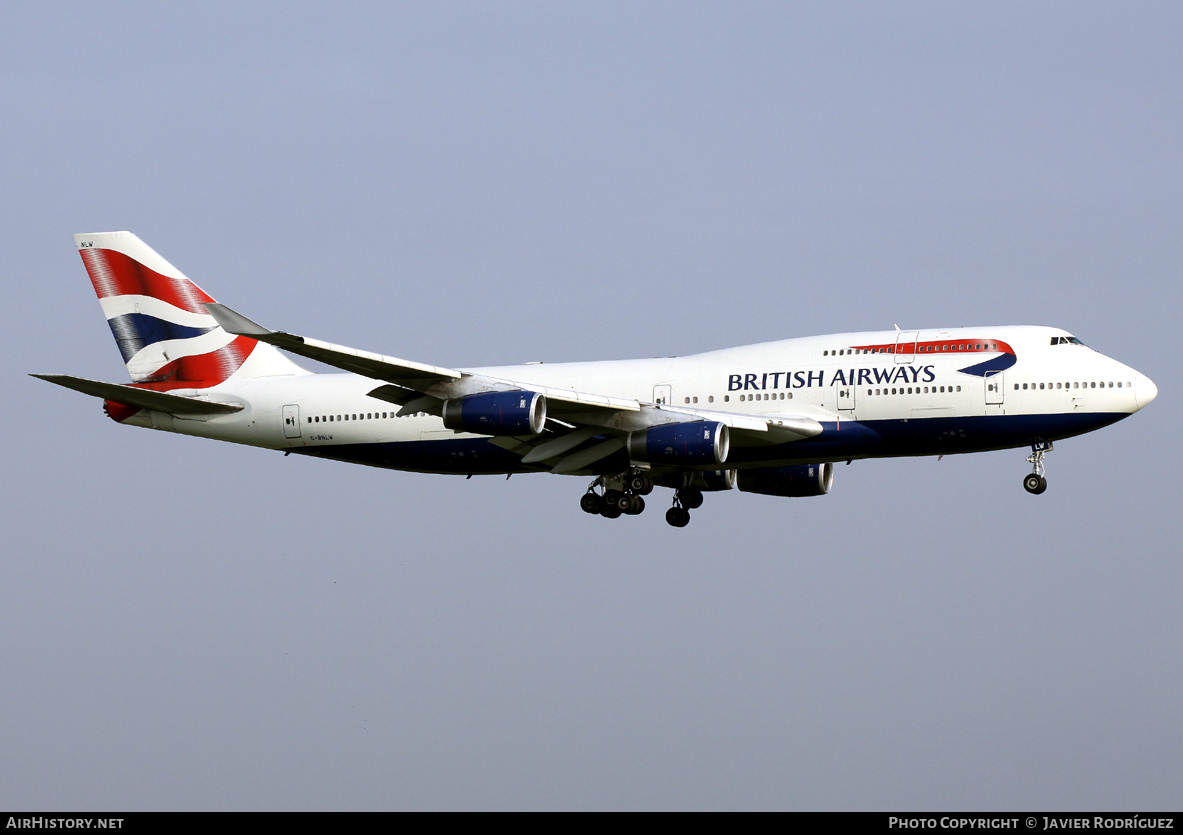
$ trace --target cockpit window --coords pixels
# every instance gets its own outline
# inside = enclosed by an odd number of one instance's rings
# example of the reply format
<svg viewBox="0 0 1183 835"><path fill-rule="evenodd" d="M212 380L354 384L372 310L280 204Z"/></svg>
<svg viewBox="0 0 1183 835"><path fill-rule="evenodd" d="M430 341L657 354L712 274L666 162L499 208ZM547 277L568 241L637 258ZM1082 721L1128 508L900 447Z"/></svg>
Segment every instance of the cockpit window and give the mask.
<svg viewBox="0 0 1183 835"><path fill-rule="evenodd" d="M1073 336L1052 336L1050 345L1065 344L1085 345L1082 341Z"/></svg>

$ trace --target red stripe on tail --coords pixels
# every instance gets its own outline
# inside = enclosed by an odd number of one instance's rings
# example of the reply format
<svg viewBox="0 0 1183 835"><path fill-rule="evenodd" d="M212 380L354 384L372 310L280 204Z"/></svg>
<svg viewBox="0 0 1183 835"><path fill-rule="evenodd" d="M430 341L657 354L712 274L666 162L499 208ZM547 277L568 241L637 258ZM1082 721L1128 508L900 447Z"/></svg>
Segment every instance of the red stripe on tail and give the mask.
<svg viewBox="0 0 1183 835"><path fill-rule="evenodd" d="M113 250L93 248L84 248L79 251L97 295L101 299L113 296L136 294L155 297L186 311L201 314L208 314L202 303L216 301L187 279L175 279L159 274L124 254Z"/></svg>

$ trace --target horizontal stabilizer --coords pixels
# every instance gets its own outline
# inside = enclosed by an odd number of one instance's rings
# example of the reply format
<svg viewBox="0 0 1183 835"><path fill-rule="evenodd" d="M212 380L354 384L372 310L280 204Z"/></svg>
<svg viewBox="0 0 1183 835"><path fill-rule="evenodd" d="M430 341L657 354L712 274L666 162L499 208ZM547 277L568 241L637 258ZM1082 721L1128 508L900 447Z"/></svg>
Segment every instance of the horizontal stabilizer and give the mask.
<svg viewBox="0 0 1183 835"><path fill-rule="evenodd" d="M124 385L103 382L65 375L41 374L32 374L32 376L86 394L131 407L150 410L186 417L210 416L234 413L243 409L241 405L219 403Z"/></svg>

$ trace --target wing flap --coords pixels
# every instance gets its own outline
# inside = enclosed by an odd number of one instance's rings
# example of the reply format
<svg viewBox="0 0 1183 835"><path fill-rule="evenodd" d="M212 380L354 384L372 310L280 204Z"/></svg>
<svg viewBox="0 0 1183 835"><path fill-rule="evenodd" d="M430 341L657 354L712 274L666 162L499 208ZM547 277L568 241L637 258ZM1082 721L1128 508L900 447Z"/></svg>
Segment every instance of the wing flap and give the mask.
<svg viewBox="0 0 1183 835"><path fill-rule="evenodd" d="M550 471L557 474L577 472L606 457L624 448L625 444L624 438L617 437L605 440L590 447L562 458Z"/></svg>
<svg viewBox="0 0 1183 835"><path fill-rule="evenodd" d="M764 427L756 431L744 426L732 427L732 443L741 446L764 445L773 445L792 442L818 436L823 430L821 423L814 418L796 415L780 415L763 418Z"/></svg>
<svg viewBox="0 0 1183 835"><path fill-rule="evenodd" d="M581 427L559 437L555 438L535 447L523 457L522 463L531 464L557 457L573 449L594 436L600 430L596 427Z"/></svg>

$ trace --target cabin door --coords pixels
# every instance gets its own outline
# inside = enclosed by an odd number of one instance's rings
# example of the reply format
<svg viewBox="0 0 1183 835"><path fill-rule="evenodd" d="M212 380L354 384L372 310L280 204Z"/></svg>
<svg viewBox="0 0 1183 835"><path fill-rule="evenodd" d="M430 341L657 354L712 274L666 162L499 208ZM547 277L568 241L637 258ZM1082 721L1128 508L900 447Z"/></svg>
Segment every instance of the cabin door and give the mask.
<svg viewBox="0 0 1183 835"><path fill-rule="evenodd" d="M1003 405L1004 401L1004 374L1001 372L988 372L984 378L985 392L985 403L988 405Z"/></svg>
<svg viewBox="0 0 1183 835"><path fill-rule="evenodd" d="M916 344L918 336L918 331L910 331L904 332L902 331L898 333L895 349L895 360L896 364L910 363L913 361L916 351Z"/></svg>
<svg viewBox="0 0 1183 835"><path fill-rule="evenodd" d="M286 405L282 407L282 415L285 437L288 438L299 438L301 434L299 419L299 409L298 405Z"/></svg>
<svg viewBox="0 0 1183 835"><path fill-rule="evenodd" d="M672 393L670 385L656 385L653 391L653 403L660 404L669 405L671 401Z"/></svg>

